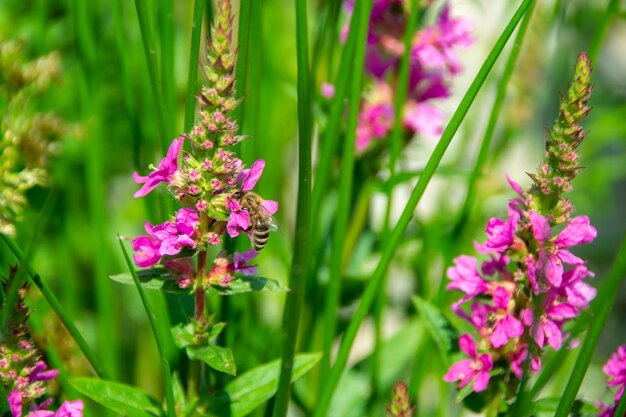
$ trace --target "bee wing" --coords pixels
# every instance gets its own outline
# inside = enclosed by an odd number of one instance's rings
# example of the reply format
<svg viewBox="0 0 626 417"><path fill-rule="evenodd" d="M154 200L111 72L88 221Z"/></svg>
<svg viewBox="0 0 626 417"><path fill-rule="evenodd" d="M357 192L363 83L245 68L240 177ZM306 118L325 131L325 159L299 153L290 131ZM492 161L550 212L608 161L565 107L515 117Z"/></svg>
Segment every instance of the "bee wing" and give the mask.
<svg viewBox="0 0 626 417"><path fill-rule="evenodd" d="M262 206L260 206L258 211L263 217L267 219L271 231L275 231L279 229L279 226L275 218Z"/></svg>

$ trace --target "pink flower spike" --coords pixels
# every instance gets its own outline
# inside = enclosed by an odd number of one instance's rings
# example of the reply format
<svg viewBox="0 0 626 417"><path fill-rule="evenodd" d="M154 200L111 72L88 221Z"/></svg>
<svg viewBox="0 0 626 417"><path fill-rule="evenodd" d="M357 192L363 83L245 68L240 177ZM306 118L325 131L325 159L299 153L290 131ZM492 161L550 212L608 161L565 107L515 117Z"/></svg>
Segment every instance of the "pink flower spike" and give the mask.
<svg viewBox="0 0 626 417"><path fill-rule="evenodd" d="M178 168L177 161L179 154L182 148L185 136L181 136L173 141L168 150L166 157L161 160L157 169L149 174L148 176L140 176L137 172L133 173L134 182L144 185L132 196L135 198L144 196L148 194L162 182L168 182L171 178Z"/></svg>
<svg viewBox="0 0 626 417"><path fill-rule="evenodd" d="M545 217L540 214L530 210L529 215L533 230L533 234L535 238L539 243L544 244L551 239L551 229L548 221Z"/></svg>
<svg viewBox="0 0 626 417"><path fill-rule="evenodd" d="M252 190L260 178L264 169L265 165L265 160L258 160L254 162L242 181L241 190L244 191L248 191Z"/></svg>

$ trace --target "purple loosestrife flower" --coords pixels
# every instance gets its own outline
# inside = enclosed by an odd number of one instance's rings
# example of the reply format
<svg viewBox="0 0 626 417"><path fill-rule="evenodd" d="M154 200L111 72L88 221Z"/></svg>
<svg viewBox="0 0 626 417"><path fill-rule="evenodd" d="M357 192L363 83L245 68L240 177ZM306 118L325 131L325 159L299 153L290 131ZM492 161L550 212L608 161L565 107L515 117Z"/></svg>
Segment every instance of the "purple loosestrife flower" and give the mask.
<svg viewBox="0 0 626 417"><path fill-rule="evenodd" d="M413 36L409 60L409 94L403 106L402 124L408 136L416 134L434 138L439 137L443 131L444 113L433 105L433 100L447 98L449 94L449 80L462 70L456 49L469 46L474 42L471 34L472 24L468 19L450 17L450 6L445 4L434 24L416 32ZM393 127L395 86L391 85L398 79L400 62L405 52L403 38L406 25L408 8L403 0L376 0L373 5L368 32L365 63L365 68L375 81L363 100L358 123L356 144L358 151L366 151L374 140L383 139ZM351 14L353 8L353 1L346 1L346 7ZM342 38L343 42L348 31L346 26Z"/></svg>
<svg viewBox="0 0 626 417"><path fill-rule="evenodd" d="M621 345L611 356L607 362L603 367L603 371L609 378L607 385L610 387L618 387L618 388L614 396L614 400L613 404L607 404L599 403L597 404L601 411L598 417L615 417L615 412L618 404L621 398L624 393L624 389L626 385L626 345Z"/></svg>
<svg viewBox="0 0 626 417"><path fill-rule="evenodd" d="M507 177L509 183L517 196L509 201L506 220L495 218L489 220L486 230L487 240L481 244L475 243L476 252L489 256L478 271L478 259L465 255L459 256L447 271L449 289L463 291L463 297L451 306L454 312L474 326L481 352L488 354L494 364L495 378L504 384L494 383L494 387L509 386L501 393L506 399L515 389L522 374L522 367L528 357L531 371L536 372L541 368L541 352L548 346L555 350L562 349L564 338L563 329L565 324L579 315L589 304L597 292L583 280L594 275L586 268L586 262L572 253L571 249L577 245L593 241L597 233L587 216L571 217L574 207L562 195L572 188L571 181L579 168L575 165L578 155L575 151L585 134L577 123L588 113L587 101L590 93L590 67L586 55L581 53L576 66L575 81L562 101L559 117L547 139L546 162L540 165L535 174L531 174L534 184L526 191ZM458 380L458 370L476 362L477 353L473 350L467 354L470 358L453 365L444 380Z"/></svg>
<svg viewBox="0 0 626 417"><path fill-rule="evenodd" d="M147 176L140 176L136 171L133 175L134 181L139 184L144 184L134 195L135 198L145 196L158 186L162 182L169 182L172 177L178 168L177 161L179 155L182 148L185 137L184 135L173 141L168 150L166 157L161 160L158 167Z"/></svg>
<svg viewBox="0 0 626 417"><path fill-rule="evenodd" d="M467 355L470 359L464 359L454 364L443 378L447 382L451 382L460 381L458 387L462 388L468 384L473 380L473 391L480 392L485 390L490 379L490 372L493 367L492 357L488 354L478 354L476 343L470 334L462 334L459 339L459 346L461 351Z"/></svg>

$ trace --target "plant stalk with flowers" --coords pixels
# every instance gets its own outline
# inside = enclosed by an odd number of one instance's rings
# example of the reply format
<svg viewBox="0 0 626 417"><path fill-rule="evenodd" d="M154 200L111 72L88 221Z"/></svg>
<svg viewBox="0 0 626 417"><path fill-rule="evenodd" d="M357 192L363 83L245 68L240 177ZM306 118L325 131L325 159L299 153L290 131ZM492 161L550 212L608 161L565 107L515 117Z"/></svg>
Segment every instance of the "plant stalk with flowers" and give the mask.
<svg viewBox="0 0 626 417"><path fill-rule="evenodd" d="M402 107L401 122L407 139L416 134L436 138L443 132L444 113L432 103L450 96L450 80L463 70L457 55L457 49L469 47L474 42L471 33L472 23L466 18L452 18L449 4L446 3L441 10L435 23L415 32L412 36L409 55L408 96ZM391 131L394 123L394 102L400 85L401 63L405 48L403 38L408 22L410 2L402 0L375 0L372 10L366 48L365 70L372 78L372 85L363 98L357 131L356 144L357 150L364 152L370 149L379 149L382 141ZM354 0L346 1L346 8L351 12L354 8ZM347 32L346 27L342 39L344 43Z"/></svg>
<svg viewBox="0 0 626 417"><path fill-rule="evenodd" d="M203 68L207 82L198 96L200 120L190 131L173 140L165 156L146 177L134 172L134 181L142 185L133 197L143 197L163 183L175 200L183 206L167 221L158 225L145 222L146 235L136 237L131 243L135 264L141 268L150 268L139 272L144 276L160 281L163 287L177 292L194 293L195 311L192 325L181 325L174 329L177 345L186 349L191 359L202 359L215 369L234 374L235 369L230 350L214 347L215 340L224 323L213 323L206 310L206 293L227 295L256 290L272 291L285 290L272 280L255 277L258 268L250 263L258 254L252 249L242 253L228 253L223 249L211 262L208 258L209 249L221 245L226 234L232 239L243 232L252 238L253 226L250 208L242 204L233 195L239 192L251 192L261 177L266 162L257 159L247 170L232 148L246 137L238 134L238 123L229 115L240 103L235 92L235 69L237 53L232 46L232 17L230 0L218 1L207 54L207 64ZM261 210L269 217L278 210L278 202L263 199ZM219 357L198 354L197 349L209 346L223 354ZM130 283L126 275L113 278Z"/></svg>
<svg viewBox="0 0 626 417"><path fill-rule="evenodd" d="M30 330L26 322L29 315L28 308L25 303L25 298L28 291L28 285L22 285L17 290L16 306L8 313L8 325L0 334L0 377L3 389L7 396L12 417L83 417L83 400L64 401L56 411L48 410L54 401L54 397L39 401L46 393L50 381L58 376L59 370L49 369L30 336ZM2 279L2 298L6 299L18 276L17 269L12 268L10 272L9 279Z"/></svg>
<svg viewBox="0 0 626 417"><path fill-rule="evenodd" d="M574 81L561 101L559 116L547 137L545 160L531 176L533 183L526 192L513 180L507 179L518 197L509 201L507 220L492 218L486 226L487 242L474 245L478 253L490 257L479 265L478 258L465 255L458 256L447 272L449 280L448 289L459 290L466 294L453 306L453 311L474 326L477 338L468 333L460 336L459 347L468 358L455 363L444 377L447 382L458 381L462 397L475 393L482 393L493 401L510 399L514 394L527 364L530 371L537 372L541 367L541 354L548 345L556 351L562 348L566 323L576 318L589 304L597 292L584 280L594 274L586 268L586 262L572 253L571 248L594 240L597 232L586 215L572 217L575 208L563 195L572 189L572 180L581 168L577 163L579 156L577 149L586 135L579 123L590 111L587 103L591 90L591 68L586 54L581 52L576 63Z"/></svg>

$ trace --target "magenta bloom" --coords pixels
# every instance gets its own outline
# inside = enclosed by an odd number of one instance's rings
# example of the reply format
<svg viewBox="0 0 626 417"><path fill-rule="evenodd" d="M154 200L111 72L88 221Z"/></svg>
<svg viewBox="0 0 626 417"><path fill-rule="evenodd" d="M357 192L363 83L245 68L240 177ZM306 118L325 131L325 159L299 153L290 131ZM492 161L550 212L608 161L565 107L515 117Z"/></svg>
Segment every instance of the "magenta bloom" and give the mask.
<svg viewBox="0 0 626 417"><path fill-rule="evenodd" d="M393 109L390 103L378 103L376 104L365 102L359 114L358 125L356 135L356 146L358 150L364 150L368 147L370 142L376 139L380 139L387 135L393 124Z"/></svg>
<svg viewBox="0 0 626 417"><path fill-rule="evenodd" d="M523 365L526 360L527 356L527 344L521 344L519 349L513 356L510 361L511 369L514 375L519 379L521 379L523 374ZM530 360L529 367L532 372L540 372L542 363L540 358L536 356L531 356Z"/></svg>
<svg viewBox="0 0 626 417"><path fill-rule="evenodd" d="M506 345L510 338L520 337L525 332L521 322L516 318L510 314L510 309L509 305L511 298L510 294L504 287L497 287L493 293L493 311L495 318L495 324L491 335L490 340L494 348L499 348Z"/></svg>
<svg viewBox="0 0 626 417"><path fill-rule="evenodd" d="M60 371L53 369L49 369L46 363L42 361L37 361L33 369L29 375L29 382L45 381L49 381L57 377Z"/></svg>
<svg viewBox="0 0 626 417"><path fill-rule="evenodd" d="M488 223L486 228L487 240L484 244L476 246L476 249L481 253L485 254L491 252L504 253L512 244L515 237L515 233L520 217L518 213L510 211L508 219L504 222L498 218L491 218Z"/></svg>
<svg viewBox="0 0 626 417"><path fill-rule="evenodd" d="M153 227L151 233L157 238L160 243L159 252L161 256L166 255L176 255L186 246L191 248L195 248L195 242L193 238L195 229L199 222L198 214L194 210L185 207L180 209L176 214L175 223L167 222Z"/></svg>
<svg viewBox="0 0 626 417"><path fill-rule="evenodd" d="M619 387L615 397L616 402L620 400L626 384L626 345L621 345L611 356L603 368L604 373L609 376L608 386L613 387Z"/></svg>
<svg viewBox="0 0 626 417"><path fill-rule="evenodd" d="M436 108L431 105L424 102L416 102L412 100L405 103L404 115L403 117L405 126L414 132L432 138L438 138L443 131L444 115L443 111Z"/></svg>
<svg viewBox="0 0 626 417"><path fill-rule="evenodd" d="M20 392L18 389L11 391L7 398L10 408L13 417L21 417L22 409L22 400Z"/></svg>
<svg viewBox="0 0 626 417"><path fill-rule="evenodd" d="M147 176L141 176L136 172L133 173L133 177L135 182L143 185L134 195L135 198L145 196L155 188L162 182L168 182L171 178L178 168L177 161L179 154L182 148L185 137L184 135L176 139L172 142L165 157L160 161L157 169L152 172Z"/></svg>
<svg viewBox="0 0 626 417"><path fill-rule="evenodd" d="M544 309L544 313L540 316L536 325L533 337L535 341L540 348L544 347L546 343L556 350L559 350L563 341L563 337L561 329L564 321L574 318L578 315L578 309L569 303L555 301L557 295L551 294L549 300ZM532 316L531 310L528 310L530 316Z"/></svg>
<svg viewBox="0 0 626 417"><path fill-rule="evenodd" d="M38 406L33 403L30 406L30 412L23 417L83 417L83 411L84 405L82 400L66 401L55 411L42 409L48 406L52 399L46 401ZM11 411L12 417L22 417L22 407L23 405L20 391L16 389L9 394L7 398Z"/></svg>
<svg viewBox="0 0 626 417"><path fill-rule="evenodd" d="M240 273L244 275L256 275L258 271L256 265L249 265L248 263L258 255L257 251L251 249L243 253L239 253L235 252L234 256L233 265L233 271Z"/></svg>
<svg viewBox="0 0 626 417"><path fill-rule="evenodd" d="M236 237L242 232L247 232L251 225L248 211L243 209L238 202L232 199L227 199L227 206L230 211L230 215L227 225L227 232L232 237ZM265 167L265 160L258 160L254 162L249 170L244 170L238 178L238 182L241 182L241 191L251 191L259 180ZM272 215L278 210L278 202L270 200L264 200L262 206L268 215Z"/></svg>
<svg viewBox="0 0 626 417"><path fill-rule="evenodd" d="M131 246L134 251L133 258L136 265L142 268L148 268L158 263L161 257L159 252L160 242L148 236L138 236L132 241ZM146 221L146 230L152 230L152 226Z"/></svg>
<svg viewBox="0 0 626 417"><path fill-rule="evenodd" d="M452 282L447 285L446 289L456 289L464 292L470 296L474 296L478 294L487 292L488 288L488 284L477 271L477 260L473 257L465 255L461 255L454 259L454 266L448 268L446 275Z"/></svg>
<svg viewBox="0 0 626 417"><path fill-rule="evenodd" d="M473 378L473 390L476 392L481 392L485 390L488 384L490 377L490 372L493 367L492 357L488 354L482 354L478 355L475 340L468 334L462 334L459 339L459 346L462 351L472 359L464 359L452 365L450 369L443 378L446 382L460 381L458 387L459 389L465 387Z"/></svg>
<svg viewBox="0 0 626 417"><path fill-rule="evenodd" d="M596 229L591 225L587 216L579 216L573 219L557 236L554 242L550 243L552 233L548 220L540 214L530 210L529 215L532 226L535 239L544 246L541 251L538 267L541 267L547 280L552 286L557 287L561 285L563 274L563 263L574 265L584 265L585 262L571 253L567 248L578 244L590 242L596 237L597 233Z"/></svg>

